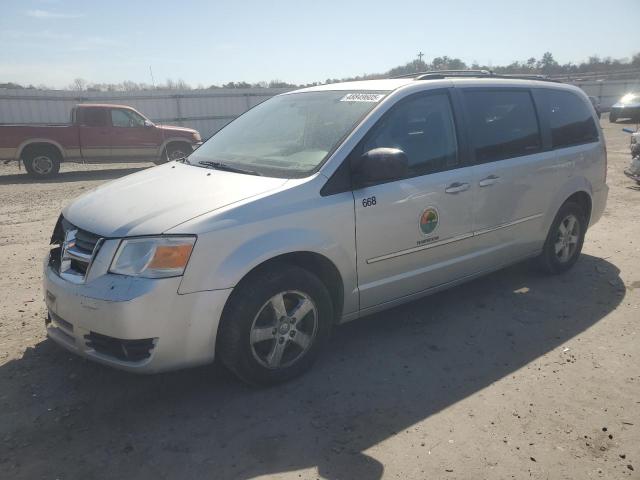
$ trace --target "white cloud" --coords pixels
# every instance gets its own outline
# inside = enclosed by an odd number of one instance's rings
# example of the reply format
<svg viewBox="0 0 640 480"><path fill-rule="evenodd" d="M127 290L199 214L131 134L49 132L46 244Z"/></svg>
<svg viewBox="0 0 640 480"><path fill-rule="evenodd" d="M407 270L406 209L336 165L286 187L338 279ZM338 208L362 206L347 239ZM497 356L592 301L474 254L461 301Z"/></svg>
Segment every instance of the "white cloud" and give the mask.
<svg viewBox="0 0 640 480"><path fill-rule="evenodd" d="M41 19L69 19L80 18L84 16L84 14L78 13L62 13L52 12L45 10L36 9L26 11L26 15L30 17Z"/></svg>

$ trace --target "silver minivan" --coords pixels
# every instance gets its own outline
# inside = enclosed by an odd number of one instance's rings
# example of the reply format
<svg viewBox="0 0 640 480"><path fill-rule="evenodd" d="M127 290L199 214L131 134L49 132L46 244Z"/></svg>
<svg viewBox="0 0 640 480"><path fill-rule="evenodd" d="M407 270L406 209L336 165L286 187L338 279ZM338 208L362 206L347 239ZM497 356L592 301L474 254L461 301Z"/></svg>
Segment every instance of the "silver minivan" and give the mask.
<svg viewBox="0 0 640 480"><path fill-rule="evenodd" d="M255 384L270 384L286 380L306 370L320 353L334 325L407 302L535 256L549 273L564 273L578 260L587 229L601 217L607 199L605 143L595 112L587 96L579 88L549 81L501 77L487 73L438 72L404 78L324 85L281 94L255 107L218 132L188 157L113 181L79 197L64 209L54 231L44 269L44 291L48 309L47 328L49 338L81 356L133 372L155 372L209 363L217 357L243 380Z"/></svg>

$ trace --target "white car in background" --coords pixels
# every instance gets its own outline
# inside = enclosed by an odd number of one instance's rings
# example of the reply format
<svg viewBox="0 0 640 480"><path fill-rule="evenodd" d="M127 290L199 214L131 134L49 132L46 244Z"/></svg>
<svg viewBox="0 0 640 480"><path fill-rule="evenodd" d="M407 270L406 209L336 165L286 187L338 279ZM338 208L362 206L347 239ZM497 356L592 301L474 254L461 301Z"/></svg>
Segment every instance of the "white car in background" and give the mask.
<svg viewBox="0 0 640 480"><path fill-rule="evenodd" d="M630 93L625 95L616 103L611 108L609 118L610 122L615 123L618 119L625 118L640 122L640 93Z"/></svg>
<svg viewBox="0 0 640 480"><path fill-rule="evenodd" d="M133 372L155 372L209 363L217 356L245 382L271 385L305 372L327 341L332 326L430 294L534 256L551 273L565 272L578 260L586 231L601 217L607 199L605 148L602 133L587 96L578 88L553 82L503 77L487 73L436 72L406 78L323 85L274 96L233 121L188 157L105 184L80 197L64 209L52 236L52 248L44 266L44 292L49 313L47 336L71 351L96 361Z"/></svg>

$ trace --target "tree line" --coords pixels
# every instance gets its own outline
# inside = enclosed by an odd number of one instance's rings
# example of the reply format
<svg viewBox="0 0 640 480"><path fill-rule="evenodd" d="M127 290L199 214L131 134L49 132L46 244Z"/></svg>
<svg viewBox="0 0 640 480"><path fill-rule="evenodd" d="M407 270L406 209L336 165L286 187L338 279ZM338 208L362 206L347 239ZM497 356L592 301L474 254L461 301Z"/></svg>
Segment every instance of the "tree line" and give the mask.
<svg viewBox="0 0 640 480"><path fill-rule="evenodd" d="M412 74L417 72L445 70L464 70L468 69L489 70L501 74L537 74L551 76L578 77L582 74L600 74L604 75L631 70L630 75L638 77L638 72L634 71L640 69L640 53L635 54L631 59L616 59L609 57L590 56L587 61L576 64L571 62L563 64L556 61L551 52L545 52L540 59L531 57L523 61L515 61L507 65L497 66L480 64L476 62L468 64L460 59L446 56L436 57L429 62L421 59L413 60L382 73L364 74L360 76L339 78L328 78L323 82L315 82L307 84L295 84L279 80L263 81L251 83L243 81L208 86L198 85L196 89L241 88L298 88L318 85L322 83L333 83L347 81L386 78ZM190 90L194 88L183 80L167 79L163 84L153 85L142 82L125 81L120 83L91 83L81 78L77 78L65 89L75 91L126 92L157 90ZM0 83L0 88L27 89L46 90L46 85L22 85L11 82Z"/></svg>

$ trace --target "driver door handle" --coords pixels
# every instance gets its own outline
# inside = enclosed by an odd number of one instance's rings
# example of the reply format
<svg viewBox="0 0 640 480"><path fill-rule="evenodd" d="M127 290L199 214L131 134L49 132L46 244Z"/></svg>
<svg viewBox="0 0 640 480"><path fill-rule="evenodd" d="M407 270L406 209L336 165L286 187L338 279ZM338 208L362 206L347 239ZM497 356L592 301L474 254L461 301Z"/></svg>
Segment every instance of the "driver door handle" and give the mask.
<svg viewBox="0 0 640 480"><path fill-rule="evenodd" d="M479 185L480 187L484 187L492 185L498 182L498 181L500 177L496 175L491 175L479 181Z"/></svg>
<svg viewBox="0 0 640 480"><path fill-rule="evenodd" d="M468 190L470 187L470 183L465 183L455 182L446 187L445 189L445 193L454 194L455 194Z"/></svg>

